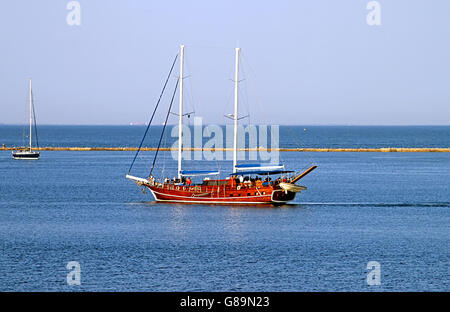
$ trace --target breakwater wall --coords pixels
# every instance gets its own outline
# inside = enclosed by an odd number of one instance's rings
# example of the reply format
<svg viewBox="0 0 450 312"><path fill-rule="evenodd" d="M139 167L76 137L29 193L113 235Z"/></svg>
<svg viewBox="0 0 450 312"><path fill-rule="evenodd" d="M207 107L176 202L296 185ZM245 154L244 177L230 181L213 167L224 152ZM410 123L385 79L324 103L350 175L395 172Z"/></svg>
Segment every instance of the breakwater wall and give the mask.
<svg viewBox="0 0 450 312"><path fill-rule="evenodd" d="M388 147L384 148L279 148L275 149L267 148L253 148L237 149L240 151L266 151L295 152L450 152L450 148L403 148ZM138 147L40 147L39 150L44 151L137 151ZM229 148L182 148L186 151L233 151ZM10 147L0 146L0 150L17 150L22 148L20 147ZM158 148L150 147L142 147L141 151L156 151ZM164 147L166 148L160 148L161 151L167 151L176 150L178 149Z"/></svg>

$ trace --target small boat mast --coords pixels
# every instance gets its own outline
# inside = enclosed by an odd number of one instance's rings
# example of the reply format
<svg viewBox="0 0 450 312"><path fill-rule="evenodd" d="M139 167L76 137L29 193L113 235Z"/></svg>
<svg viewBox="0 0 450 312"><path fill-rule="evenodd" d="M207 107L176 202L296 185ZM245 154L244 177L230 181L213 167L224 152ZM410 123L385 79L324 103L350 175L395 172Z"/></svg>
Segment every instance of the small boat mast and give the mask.
<svg viewBox="0 0 450 312"><path fill-rule="evenodd" d="M29 117L30 121L29 128L29 145L30 153L32 150L32 80L30 77L29 82L29 102L30 108Z"/></svg>
<svg viewBox="0 0 450 312"><path fill-rule="evenodd" d="M17 151L12 151L12 155L14 159L38 159L40 154L39 152L33 152L32 147L32 137L33 129L32 131L33 123L33 118L35 115L33 101L32 84L32 80L30 77L29 82L29 148L25 147L25 146ZM38 149L39 147L37 137L36 120L34 120L35 124L36 138L36 143Z"/></svg>

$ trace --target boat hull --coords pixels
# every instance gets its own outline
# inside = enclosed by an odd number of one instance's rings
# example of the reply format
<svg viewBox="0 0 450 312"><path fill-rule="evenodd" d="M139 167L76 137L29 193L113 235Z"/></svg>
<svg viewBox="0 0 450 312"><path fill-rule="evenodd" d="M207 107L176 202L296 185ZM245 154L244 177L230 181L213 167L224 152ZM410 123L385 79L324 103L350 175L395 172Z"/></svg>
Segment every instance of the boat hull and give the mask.
<svg viewBox="0 0 450 312"><path fill-rule="evenodd" d="M178 187L169 185L159 186L144 185L150 190L156 201L191 203L220 204L283 204L289 202L295 198L296 193L292 192L287 192L281 189L269 190L244 189L238 190L229 190L218 187L214 189L206 191L198 190L196 192L195 187Z"/></svg>
<svg viewBox="0 0 450 312"><path fill-rule="evenodd" d="M39 159L40 155L40 153L38 152L22 151L12 152L12 157L15 159L24 159L35 160Z"/></svg>

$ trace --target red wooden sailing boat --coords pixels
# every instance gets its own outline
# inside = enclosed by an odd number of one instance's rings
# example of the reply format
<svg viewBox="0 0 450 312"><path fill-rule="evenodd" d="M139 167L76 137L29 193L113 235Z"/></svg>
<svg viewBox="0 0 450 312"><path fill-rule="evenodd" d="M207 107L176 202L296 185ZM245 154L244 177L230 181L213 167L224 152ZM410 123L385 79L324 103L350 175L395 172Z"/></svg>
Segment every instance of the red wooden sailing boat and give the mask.
<svg viewBox="0 0 450 312"><path fill-rule="evenodd" d="M183 95L183 69L184 48L182 44L180 52L180 73L178 81L180 98L179 103L178 177L171 180L167 179L160 181L156 180L151 174L148 178L140 178L129 174L144 139L142 140L126 178L134 181L140 186L149 188L156 201L195 203L242 204L282 204L294 199L296 195L307 187L294 184L317 167L313 165L305 171L297 175L290 175L294 172L285 169L283 164L272 165L256 164L237 164L237 141L238 107L239 57L240 49L236 47L235 90L235 96L234 115L230 115L234 121L233 172L225 179L212 179L205 177L201 183L192 183L190 177L218 175L219 171L193 170L182 170L181 154L182 150ZM155 113L154 112L146 130L146 134ZM175 58L169 77L171 73L176 60ZM165 125L167 124L167 115ZM167 83L167 79L163 91ZM154 166L153 162L152 171Z"/></svg>

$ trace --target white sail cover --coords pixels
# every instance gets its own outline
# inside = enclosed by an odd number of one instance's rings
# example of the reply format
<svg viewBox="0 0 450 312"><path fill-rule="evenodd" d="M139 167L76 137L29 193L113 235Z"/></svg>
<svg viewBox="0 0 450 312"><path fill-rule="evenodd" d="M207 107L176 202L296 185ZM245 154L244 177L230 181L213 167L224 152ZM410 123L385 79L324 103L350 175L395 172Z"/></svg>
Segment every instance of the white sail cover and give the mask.
<svg viewBox="0 0 450 312"><path fill-rule="evenodd" d="M261 171L269 171L280 170L284 170L284 165L282 164L273 165L269 164L268 165L264 164L242 164L240 165L236 165L236 170L241 172L250 171L256 171L254 170Z"/></svg>
<svg viewBox="0 0 450 312"><path fill-rule="evenodd" d="M201 170L200 170L182 170L181 173L182 176L195 176L212 175L216 175L220 174L220 171Z"/></svg>

